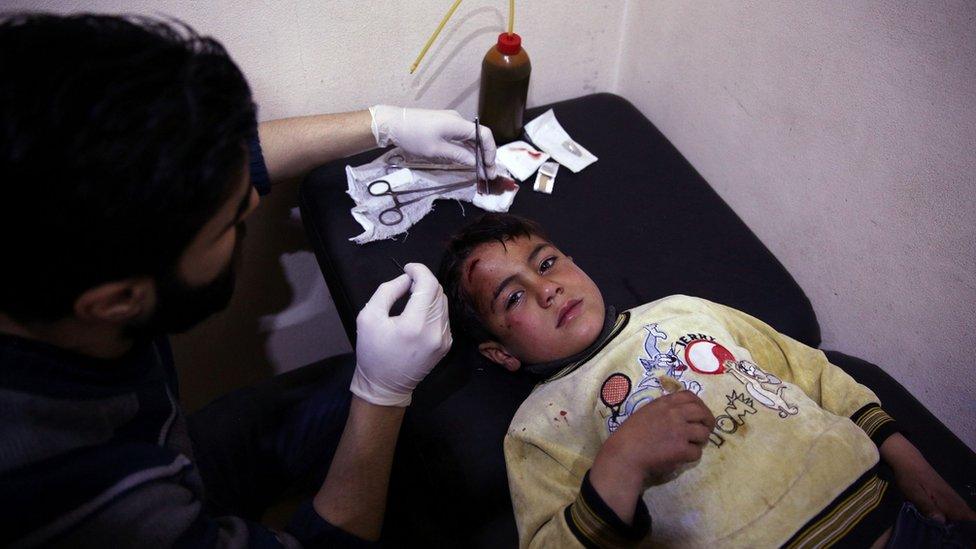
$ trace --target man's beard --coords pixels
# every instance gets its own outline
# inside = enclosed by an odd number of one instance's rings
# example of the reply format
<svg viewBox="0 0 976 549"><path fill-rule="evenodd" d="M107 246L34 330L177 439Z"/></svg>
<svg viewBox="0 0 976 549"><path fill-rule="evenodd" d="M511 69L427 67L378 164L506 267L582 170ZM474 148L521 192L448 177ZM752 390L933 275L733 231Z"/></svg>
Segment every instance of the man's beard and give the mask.
<svg viewBox="0 0 976 549"><path fill-rule="evenodd" d="M129 325L124 333L131 339L146 339L157 335L182 333L227 307L234 292L236 273L241 263L242 245L246 231L243 221L236 226L236 241L230 262L213 281L203 286L195 287L189 285L180 278L175 267L165 274L156 278L157 296L157 306L150 317Z"/></svg>

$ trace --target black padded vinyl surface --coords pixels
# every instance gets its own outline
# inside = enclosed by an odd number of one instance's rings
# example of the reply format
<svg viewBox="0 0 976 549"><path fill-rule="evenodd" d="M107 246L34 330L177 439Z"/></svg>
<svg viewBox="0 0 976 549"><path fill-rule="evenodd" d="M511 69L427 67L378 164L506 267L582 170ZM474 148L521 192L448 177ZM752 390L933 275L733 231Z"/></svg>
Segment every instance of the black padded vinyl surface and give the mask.
<svg viewBox="0 0 976 549"><path fill-rule="evenodd" d="M531 191L531 181L523 184L510 212L540 221L556 244L572 256L602 289L606 302L624 309L675 293L695 295L740 309L769 323L778 330L814 347L820 344L819 326L807 297L786 270L663 135L625 99L611 94L598 94L528 110L527 121L551 107L567 132L600 159L577 175L561 167L552 196ZM456 202L443 200L400 241L381 241L359 246L347 240L362 231L349 212L354 203L346 194L345 164L361 165L377 155L374 151L317 169L302 183L300 200L304 220L333 297L350 339L355 340L355 316L381 282L397 275L391 256L401 263L417 261L436 269L446 237L482 212L470 204L464 204L465 218Z"/></svg>
<svg viewBox="0 0 976 549"><path fill-rule="evenodd" d="M783 267L658 130L627 101L611 94L598 94L551 105L566 131L600 159L577 175L561 167L552 196L532 192L530 182L523 185L511 211L540 221L556 244L571 254L599 285L607 302L623 309L674 293L696 295L743 310L810 346L820 345L819 328L808 299ZM502 440L515 410L532 388L532 381L484 362L473 349L457 345L416 391L399 440L384 534L388 546L515 547L517 542L502 452ZM465 204L466 218L454 202L441 202L402 239L358 246L346 240L361 231L349 213L353 203L345 193L344 164L364 164L379 153L372 152L318 169L302 183L300 199L304 223L350 340L355 340L355 316L380 283L397 275L391 257L402 263L419 260L436 270L444 239L481 211ZM938 471L973 504L975 455L879 367L855 358L828 352L830 360L873 389ZM527 121L551 106L529 110Z"/></svg>
<svg viewBox="0 0 976 549"><path fill-rule="evenodd" d="M959 493L965 498L970 507L976 508L976 454L971 450L916 399L913 395L878 366L863 360L839 352L827 350L825 354L830 362L846 371L858 382L872 389L878 397L883 407L898 423L901 431L919 450L936 471Z"/></svg>
<svg viewBox="0 0 976 549"><path fill-rule="evenodd" d="M768 322L778 330L812 346L820 345L819 327L807 297L782 266L661 133L626 100L611 94L598 94L550 105L566 131L600 159L577 175L561 167L552 196L532 192L530 182L524 183L510 211L540 221L556 244L566 252L597 282L607 302L623 310L676 292L695 295L738 308ZM532 388L532 382L487 363L471 349L457 345L418 388L404 424L393 476L384 537L392 544L483 547L517 546L501 443L513 414ZM392 260L425 263L435 271L447 236L482 212L468 203L465 218L455 202L441 202L402 239L358 246L347 240L362 231L349 212L354 202L346 195L345 164L360 165L379 154L372 152L315 170L302 184L300 198L304 223L347 333L355 341L355 316L380 283L399 274ZM527 120L545 111L548 106L529 110Z"/></svg>

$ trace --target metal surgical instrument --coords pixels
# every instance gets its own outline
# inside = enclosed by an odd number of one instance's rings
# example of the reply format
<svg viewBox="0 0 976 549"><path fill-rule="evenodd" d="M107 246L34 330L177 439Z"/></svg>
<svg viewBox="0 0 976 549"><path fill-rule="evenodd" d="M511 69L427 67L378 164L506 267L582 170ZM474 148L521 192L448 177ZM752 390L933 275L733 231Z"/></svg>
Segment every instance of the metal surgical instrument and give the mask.
<svg viewBox="0 0 976 549"><path fill-rule="evenodd" d="M488 194L488 182L486 172L484 166L484 156L483 144L480 137L480 124L478 116L474 117L475 129L475 173L477 184L477 192L480 194ZM484 174L484 179L481 175Z"/></svg>
<svg viewBox="0 0 976 549"><path fill-rule="evenodd" d="M471 181L465 181L456 183L403 191L394 191L390 183L384 179L379 179L369 184L367 188L369 193L373 196L390 196L394 203L393 207L383 210L379 215L380 222L388 226L398 225L404 218L402 207L425 199L434 195L440 195L471 185ZM452 164L433 164L413 162L408 162L402 154L396 153L386 158L386 167L396 169L411 168L432 171L467 171L472 169L468 166ZM488 191L488 179L481 174L485 173L483 144L480 135L480 123L478 117L475 117L475 181L477 192L486 195ZM418 196L403 200L399 197L416 193Z"/></svg>
<svg viewBox="0 0 976 549"><path fill-rule="evenodd" d="M369 184L368 191L372 196L390 196L394 203L393 207L383 210L379 215L380 222L388 226L396 225L403 221L404 216L401 207L426 199L431 196L447 194L451 191L473 185L470 180L451 184L400 191L395 191L387 180L379 179ZM418 194L419 196L404 200L399 197L412 194Z"/></svg>
<svg viewBox="0 0 976 549"><path fill-rule="evenodd" d="M406 168L430 171L469 171L471 166L456 164L440 164L421 162L415 162L407 161L405 157L399 153L394 153L385 159L388 170L397 170Z"/></svg>

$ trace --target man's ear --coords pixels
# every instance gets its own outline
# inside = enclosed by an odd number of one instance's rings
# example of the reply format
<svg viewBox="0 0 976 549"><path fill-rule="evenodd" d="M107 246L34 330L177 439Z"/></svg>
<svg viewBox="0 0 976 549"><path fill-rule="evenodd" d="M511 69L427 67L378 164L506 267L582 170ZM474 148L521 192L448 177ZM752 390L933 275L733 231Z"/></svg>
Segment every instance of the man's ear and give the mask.
<svg viewBox="0 0 976 549"><path fill-rule="evenodd" d="M82 320L122 324L144 316L153 308L155 295L153 282L151 278L134 278L124 280L105 283L86 290L75 300L74 307L75 316Z"/></svg>
<svg viewBox="0 0 976 549"><path fill-rule="evenodd" d="M515 372L520 368L521 364L520 360L514 356L500 343L492 341L480 343L478 347L481 354L493 362L502 366L510 371Z"/></svg>

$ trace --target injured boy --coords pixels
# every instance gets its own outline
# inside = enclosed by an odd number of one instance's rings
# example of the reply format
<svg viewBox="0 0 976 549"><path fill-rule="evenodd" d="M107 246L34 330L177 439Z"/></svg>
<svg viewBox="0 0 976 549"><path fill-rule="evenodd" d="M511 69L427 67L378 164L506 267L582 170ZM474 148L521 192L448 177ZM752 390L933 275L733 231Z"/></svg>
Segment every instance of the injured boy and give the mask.
<svg viewBox="0 0 976 549"><path fill-rule="evenodd" d="M541 547L654 545L725 546L826 546L838 542L867 546L891 537L890 527L906 513L936 529L946 520L972 520L976 515L897 430L873 393L827 361L822 351L801 344L742 312L698 298L673 295L618 314L606 306L596 284L531 221L505 214L488 214L451 239L439 272L451 305L451 325L492 361L512 371L526 370L541 380L513 418L503 445L521 546ZM893 470L892 486L879 468L879 455ZM903 496L916 505L899 510Z"/></svg>

